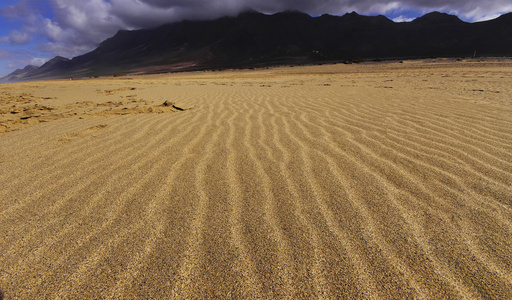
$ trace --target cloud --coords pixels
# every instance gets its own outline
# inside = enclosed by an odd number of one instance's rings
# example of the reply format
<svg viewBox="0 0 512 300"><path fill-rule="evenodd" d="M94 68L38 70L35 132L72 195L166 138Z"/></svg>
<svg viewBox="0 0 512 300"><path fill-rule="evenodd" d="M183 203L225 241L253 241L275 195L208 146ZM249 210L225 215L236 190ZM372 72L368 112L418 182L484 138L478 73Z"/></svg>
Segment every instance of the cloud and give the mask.
<svg viewBox="0 0 512 300"><path fill-rule="evenodd" d="M0 15L1 15L8 18L13 19L23 18L29 16L33 13L34 9L34 8L31 1L29 0L24 0L22 1L16 5L6 6L0 9Z"/></svg>
<svg viewBox="0 0 512 300"><path fill-rule="evenodd" d="M414 20L416 18L412 17L409 17L401 15L399 16L392 19L392 20L397 23L404 22L410 22Z"/></svg>
<svg viewBox="0 0 512 300"><path fill-rule="evenodd" d="M163 24L187 19L191 20L208 19L229 15L235 15L241 11L249 8L244 1L220 0L205 1L195 0L186 1L182 0L167 1L159 0L111 0L111 14L124 23L127 27L138 28L145 27L145 28L158 26Z"/></svg>
<svg viewBox="0 0 512 300"><path fill-rule="evenodd" d="M47 58L33 57L35 58L31 58L28 64L30 65L37 66L39 66L38 67L42 65L49 60Z"/></svg>
<svg viewBox="0 0 512 300"><path fill-rule="evenodd" d="M12 53L6 50L0 49L0 60L6 59L10 59L12 57Z"/></svg>
<svg viewBox="0 0 512 300"><path fill-rule="evenodd" d="M32 35L27 32L15 30L12 30L9 34L9 36L2 37L0 38L0 42L5 43L16 45L20 45L25 44L31 41L32 39Z"/></svg>
<svg viewBox="0 0 512 300"><path fill-rule="evenodd" d="M6 75L16 69L26 67L24 66L29 65L40 66L50 59L50 56L42 57L38 56L34 53L30 51L22 50L12 50L0 49L0 77Z"/></svg>

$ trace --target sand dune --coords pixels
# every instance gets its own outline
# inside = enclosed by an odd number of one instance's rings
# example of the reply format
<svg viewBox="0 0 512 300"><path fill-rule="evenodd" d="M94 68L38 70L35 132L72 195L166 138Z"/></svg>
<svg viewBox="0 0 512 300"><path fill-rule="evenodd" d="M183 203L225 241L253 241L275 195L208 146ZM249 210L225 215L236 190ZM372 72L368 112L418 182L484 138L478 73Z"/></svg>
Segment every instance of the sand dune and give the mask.
<svg viewBox="0 0 512 300"><path fill-rule="evenodd" d="M320 66L244 71L205 72L67 81L36 82L0 85L0 219L0 289L7 299L118 299L264 298L455 299L512 299L512 85L512 62L476 62L418 62Z"/></svg>

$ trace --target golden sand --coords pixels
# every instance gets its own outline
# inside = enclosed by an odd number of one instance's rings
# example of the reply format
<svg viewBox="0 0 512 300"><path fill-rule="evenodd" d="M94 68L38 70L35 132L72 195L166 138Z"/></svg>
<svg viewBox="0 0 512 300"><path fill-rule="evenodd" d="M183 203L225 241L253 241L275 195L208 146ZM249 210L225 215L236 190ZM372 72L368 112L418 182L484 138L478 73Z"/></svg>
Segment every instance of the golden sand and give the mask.
<svg viewBox="0 0 512 300"><path fill-rule="evenodd" d="M512 299L512 62L417 62L318 66L246 71L203 72L65 81L32 82L0 85L0 175L0 289L7 299L87 299L246 298L475 299Z"/></svg>

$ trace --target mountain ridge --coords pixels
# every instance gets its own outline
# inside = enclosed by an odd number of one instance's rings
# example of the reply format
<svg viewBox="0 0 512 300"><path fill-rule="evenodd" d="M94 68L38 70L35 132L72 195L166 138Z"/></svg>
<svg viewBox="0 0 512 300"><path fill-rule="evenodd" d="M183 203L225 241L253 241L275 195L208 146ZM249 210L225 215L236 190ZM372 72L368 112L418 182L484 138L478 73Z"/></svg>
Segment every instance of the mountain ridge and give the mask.
<svg viewBox="0 0 512 300"><path fill-rule="evenodd" d="M121 30L111 37L104 40L93 51L70 59L56 57L37 69L14 76L10 74L2 79L29 80L89 76L111 75L117 73L147 73L200 70L226 68L242 68L284 64L299 64L356 59L373 59L471 56L476 51L483 56L512 56L512 37L508 33L512 25L512 12L489 21L470 23L464 22L456 16L438 12L431 12L410 22L395 22L383 16L366 16L351 12L340 16L324 15L316 17L297 11L287 11L269 15L253 11L247 11L236 16L204 21L182 21L163 25L153 29Z"/></svg>

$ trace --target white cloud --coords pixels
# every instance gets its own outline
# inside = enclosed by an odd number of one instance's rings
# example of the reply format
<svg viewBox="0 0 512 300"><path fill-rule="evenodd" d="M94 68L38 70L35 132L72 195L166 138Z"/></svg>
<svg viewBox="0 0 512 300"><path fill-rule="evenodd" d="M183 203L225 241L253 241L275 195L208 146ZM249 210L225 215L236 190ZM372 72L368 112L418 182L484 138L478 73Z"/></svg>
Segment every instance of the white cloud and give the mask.
<svg viewBox="0 0 512 300"><path fill-rule="evenodd" d="M414 20L416 18L412 18L401 15L401 16L396 17L392 19L393 21L398 23L403 22L410 22Z"/></svg>
<svg viewBox="0 0 512 300"><path fill-rule="evenodd" d="M49 58L45 58L35 57L36 58L31 58L28 64L30 65L37 66L39 66L38 67L42 65L49 60L47 59Z"/></svg>
<svg viewBox="0 0 512 300"><path fill-rule="evenodd" d="M372 10L377 13L384 14L401 8L401 4L398 2L391 2L387 3L380 3L370 8Z"/></svg>
<svg viewBox="0 0 512 300"><path fill-rule="evenodd" d="M454 10L453 12L463 17L473 21L481 21L488 20L496 18L505 13L512 12L512 3L508 2L509 3L493 3L491 2L484 6L476 6L470 7L466 6L460 10Z"/></svg>
<svg viewBox="0 0 512 300"><path fill-rule="evenodd" d="M16 30L12 30L9 34L9 36L5 36L0 38L0 42L9 44L18 45L26 44L32 40L32 35L27 32Z"/></svg>
<svg viewBox="0 0 512 300"><path fill-rule="evenodd" d="M41 29L44 34L49 40L54 41L59 41L64 39L64 30L55 22L49 19L44 19Z"/></svg>
<svg viewBox="0 0 512 300"><path fill-rule="evenodd" d="M29 42L32 38L30 34L29 33L16 30L14 30L10 32L10 39L11 43L16 44L25 44Z"/></svg>

